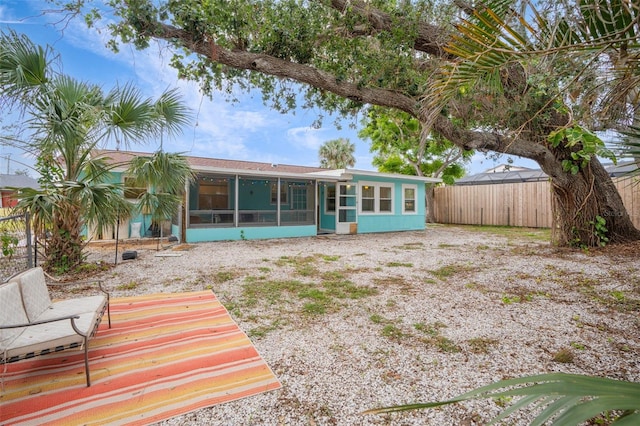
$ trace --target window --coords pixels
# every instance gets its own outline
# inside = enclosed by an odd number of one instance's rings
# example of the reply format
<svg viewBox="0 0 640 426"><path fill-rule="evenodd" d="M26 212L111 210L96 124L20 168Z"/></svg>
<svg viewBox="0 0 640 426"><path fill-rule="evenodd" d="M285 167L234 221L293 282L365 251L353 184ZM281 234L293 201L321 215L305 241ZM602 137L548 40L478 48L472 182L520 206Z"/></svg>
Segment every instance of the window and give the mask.
<svg viewBox="0 0 640 426"><path fill-rule="evenodd" d="M334 186L328 186L327 185L325 194L326 198L326 202L325 204L326 208L326 212L330 212L335 213L336 207L336 187Z"/></svg>
<svg viewBox="0 0 640 426"><path fill-rule="evenodd" d="M362 212L371 212L371 213L375 212L375 187L370 185L363 185L361 191L361 208Z"/></svg>
<svg viewBox="0 0 640 426"><path fill-rule="evenodd" d="M142 186L136 183L136 179L133 177L124 177L124 195L125 199L136 200L140 198L140 196L147 192L147 186Z"/></svg>
<svg viewBox="0 0 640 426"><path fill-rule="evenodd" d="M381 186L379 189L379 212L392 212L392 188L387 186Z"/></svg>
<svg viewBox="0 0 640 426"><path fill-rule="evenodd" d="M360 212L364 214L388 214L393 213L393 189L392 185L377 183L364 182L360 184Z"/></svg>
<svg viewBox="0 0 640 426"><path fill-rule="evenodd" d="M288 189L287 183L283 181L280 185L280 204L287 204L288 202L287 198L288 193L287 189ZM271 204L277 204L277 191L278 183L271 183Z"/></svg>
<svg viewBox="0 0 640 426"><path fill-rule="evenodd" d="M229 186L227 178L211 178L207 177L199 179L198 202L198 209L204 210L223 209L227 209L229 204Z"/></svg>
<svg viewBox="0 0 640 426"><path fill-rule="evenodd" d="M413 185L403 185L403 213L417 213L416 202L417 186Z"/></svg>

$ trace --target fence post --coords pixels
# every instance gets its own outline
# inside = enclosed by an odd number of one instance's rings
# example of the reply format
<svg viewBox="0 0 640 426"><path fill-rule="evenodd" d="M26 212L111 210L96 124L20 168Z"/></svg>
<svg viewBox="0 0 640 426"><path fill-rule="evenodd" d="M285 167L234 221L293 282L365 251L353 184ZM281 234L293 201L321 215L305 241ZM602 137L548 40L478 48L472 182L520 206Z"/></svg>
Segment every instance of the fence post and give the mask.
<svg viewBox="0 0 640 426"><path fill-rule="evenodd" d="M510 208L508 205L507 210L507 226L510 226Z"/></svg>
<svg viewBox="0 0 640 426"><path fill-rule="evenodd" d="M483 208L481 208L480 224L480 226L483 226Z"/></svg>
<svg viewBox="0 0 640 426"><path fill-rule="evenodd" d="M27 211L24 216L25 220L26 243L27 247L27 268L35 267L34 261L34 257L32 251L33 250L31 238L30 216Z"/></svg>

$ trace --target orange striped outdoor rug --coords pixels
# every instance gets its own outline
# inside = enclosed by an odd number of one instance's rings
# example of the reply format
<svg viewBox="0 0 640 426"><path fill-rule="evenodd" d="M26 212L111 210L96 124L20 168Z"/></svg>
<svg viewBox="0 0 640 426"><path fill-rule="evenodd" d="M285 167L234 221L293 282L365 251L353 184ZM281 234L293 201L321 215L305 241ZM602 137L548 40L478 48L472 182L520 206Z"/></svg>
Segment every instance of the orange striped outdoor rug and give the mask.
<svg viewBox="0 0 640 426"><path fill-rule="evenodd" d="M163 294L111 299L112 328L108 330L106 314L97 334L90 342L90 366L92 386L86 387L82 351L67 351L9 364L4 373L4 391L0 390L0 425L21 424L101 425L112 424L149 424L202 408L280 388L280 383L253 346L211 291L175 294Z"/></svg>

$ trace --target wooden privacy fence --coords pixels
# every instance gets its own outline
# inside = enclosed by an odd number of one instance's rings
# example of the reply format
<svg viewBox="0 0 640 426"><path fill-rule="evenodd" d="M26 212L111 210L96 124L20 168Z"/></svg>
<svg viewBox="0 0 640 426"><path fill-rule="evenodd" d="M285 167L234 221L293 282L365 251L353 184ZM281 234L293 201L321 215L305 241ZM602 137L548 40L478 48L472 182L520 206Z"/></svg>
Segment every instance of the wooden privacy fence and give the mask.
<svg viewBox="0 0 640 426"><path fill-rule="evenodd" d="M458 224L514 226L523 227L543 227L550 228L552 223L550 185L549 181L479 185L446 186L435 188L434 205L435 221L439 223ZM640 184L636 178L626 178L613 178L614 183L622 198L627 211L636 227L640 229ZM619 214L619 212L605 212L605 216Z"/></svg>

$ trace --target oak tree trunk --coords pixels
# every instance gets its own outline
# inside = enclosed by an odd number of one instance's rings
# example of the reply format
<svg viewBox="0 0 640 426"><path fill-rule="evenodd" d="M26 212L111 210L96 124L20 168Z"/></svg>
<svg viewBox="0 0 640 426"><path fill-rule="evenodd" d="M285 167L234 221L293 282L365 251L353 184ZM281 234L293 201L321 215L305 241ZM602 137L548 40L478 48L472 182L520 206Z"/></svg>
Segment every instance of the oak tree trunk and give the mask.
<svg viewBox="0 0 640 426"><path fill-rule="evenodd" d="M595 158L590 161L588 166L569 178L551 179L553 221L552 238L554 243L561 246L569 245L574 246L590 247L612 243L622 243L640 239L640 233L633 224L619 194L610 177L600 162Z"/></svg>

